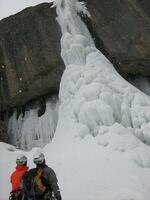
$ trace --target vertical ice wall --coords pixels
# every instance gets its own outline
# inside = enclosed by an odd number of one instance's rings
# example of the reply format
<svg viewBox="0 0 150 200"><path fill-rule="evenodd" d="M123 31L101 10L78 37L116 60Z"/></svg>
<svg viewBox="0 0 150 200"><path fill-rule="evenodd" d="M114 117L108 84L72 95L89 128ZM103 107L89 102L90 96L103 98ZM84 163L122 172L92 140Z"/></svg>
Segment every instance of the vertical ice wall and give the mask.
<svg viewBox="0 0 150 200"><path fill-rule="evenodd" d="M42 147L46 144L52 140L57 125L58 117L58 100L54 99L53 99L46 101L46 108L45 112L42 116L38 117L38 108L30 108L25 111L25 115L21 114L20 114L18 120L17 117L17 113L15 110L12 116L8 119L8 133L12 144L22 149L30 150L33 147Z"/></svg>
<svg viewBox="0 0 150 200"><path fill-rule="evenodd" d="M109 127L114 126L124 128L128 132L138 137L144 143L150 144L150 135L148 131L150 128L150 98L131 85L119 75L113 66L95 46L93 41L86 27L79 17L78 13L81 13L90 16L83 2L79 2L76 0L55 0L53 6L56 6L58 16L57 19L61 27L62 32L61 47L61 55L66 66L66 69L63 75L60 87L60 91L59 95L61 100L61 108L65 110L70 104L70 111L68 114L79 130L79 136L83 138L88 134L95 136L108 132Z"/></svg>

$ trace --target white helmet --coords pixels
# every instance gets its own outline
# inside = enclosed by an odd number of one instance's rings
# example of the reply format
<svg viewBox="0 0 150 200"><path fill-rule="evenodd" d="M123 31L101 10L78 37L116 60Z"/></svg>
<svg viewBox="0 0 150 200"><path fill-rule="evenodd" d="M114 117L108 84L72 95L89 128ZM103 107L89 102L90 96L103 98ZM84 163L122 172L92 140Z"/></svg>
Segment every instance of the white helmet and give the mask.
<svg viewBox="0 0 150 200"><path fill-rule="evenodd" d="M33 156L33 162L36 164L41 164L45 161L45 157L43 153L41 152L36 152Z"/></svg>
<svg viewBox="0 0 150 200"><path fill-rule="evenodd" d="M16 164L20 166L23 165L25 165L27 162L27 157L23 154L19 154L16 159Z"/></svg>

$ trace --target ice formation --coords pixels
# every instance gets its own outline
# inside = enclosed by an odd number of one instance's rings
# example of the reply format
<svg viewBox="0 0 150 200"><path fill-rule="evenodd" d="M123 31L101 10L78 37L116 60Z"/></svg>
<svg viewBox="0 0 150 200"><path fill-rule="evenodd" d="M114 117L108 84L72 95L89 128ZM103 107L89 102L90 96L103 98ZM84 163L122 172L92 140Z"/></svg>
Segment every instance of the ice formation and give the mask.
<svg viewBox="0 0 150 200"><path fill-rule="evenodd" d="M38 117L38 108L29 108L25 111L25 115L23 116L22 112L17 119L17 113L18 112L14 111L12 116L8 119L8 134L12 144L19 148L27 150L29 150L33 147L42 147L46 144L51 141L54 135L54 133L56 129L58 118L58 100L55 99L57 98L53 98L49 100L48 100L46 104L46 108L45 112L42 116Z"/></svg>
<svg viewBox="0 0 150 200"><path fill-rule="evenodd" d="M115 123L119 123L121 127L125 127L127 132L129 126L132 129L131 134L135 135L143 142L150 145L150 135L148 132L150 125L150 101L149 97L130 84L120 76L105 56L96 48L92 39L86 27L83 23L78 15L78 6L83 14L90 15L83 5L83 3L79 6L80 2L73 0L64 0L60 1L55 1L58 17L57 19L61 27L62 32L61 47L62 48L61 55L66 66L66 69L63 75L60 88L60 92L61 106L65 108L68 103L71 105L70 116L77 125L85 126L86 132L94 136L98 136L101 126L111 126Z"/></svg>
<svg viewBox="0 0 150 200"><path fill-rule="evenodd" d="M150 98L129 83L120 76L105 56L96 48L92 39L85 25L80 18L77 11L77 0L57 0L55 4L58 16L57 19L61 27L62 32L61 47L61 55L66 67L66 68L61 80L59 96L61 101L59 117L60 117L54 138L56 143L61 139L59 145L63 144L63 137L60 136L60 132L63 126L63 132L67 130L69 132L65 138L70 137L75 138L79 141L83 141L83 147L86 142L92 144L99 146L99 156L97 152L93 153L94 159L93 164L100 168L92 167L102 174L97 177L100 189L106 186L107 190L104 189L97 194L92 194L96 198L100 196L103 199L116 199L120 200L124 199L145 200L149 198L149 185L146 176L150 178L149 166L150 168L150 158L149 154L150 136L149 132L150 126ZM140 177L139 173L142 173L143 180L135 180L135 177ZM82 9L80 11L89 16L88 10ZM147 173L141 169L148 169ZM88 147L95 149L94 145ZM112 181L107 183L107 178ZM90 167L92 160L90 156ZM100 157L101 161L97 161ZM95 198L87 196L91 199ZM146 189L143 188L146 184ZM68 143L73 140L70 139ZM83 173L85 171L81 169ZM98 179L104 179L103 181ZM112 189L112 195L110 187ZM130 192L129 188L132 188ZM81 154L85 155L83 152Z"/></svg>

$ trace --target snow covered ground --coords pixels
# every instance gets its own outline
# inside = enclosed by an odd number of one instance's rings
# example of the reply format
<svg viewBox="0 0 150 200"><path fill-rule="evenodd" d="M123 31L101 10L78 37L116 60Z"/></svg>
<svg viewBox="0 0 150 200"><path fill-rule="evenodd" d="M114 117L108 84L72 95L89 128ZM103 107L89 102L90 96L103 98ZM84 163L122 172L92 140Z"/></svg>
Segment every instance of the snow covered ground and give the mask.
<svg viewBox="0 0 150 200"><path fill-rule="evenodd" d="M86 27L81 20L77 13L82 12L90 16L84 5L76 0L56 0L53 5L56 6L58 16L57 20L61 27L62 32L61 47L61 55L64 61L66 68L61 81L59 97L60 97L59 116L56 131L53 139L51 143L46 145L43 150L46 156L47 163L55 170L58 177L60 187L63 200L149 200L150 196L150 136L149 132L150 128L150 98L131 85L120 76L115 70L111 63L96 49L93 41ZM1 155L5 154L5 157L1 157L0 164L1 168L0 173L1 180L0 187L0 200L7 200L10 189L9 178L10 174L15 166L15 159L18 151L8 145L1 143L0 148ZM26 153L29 159L29 164L32 168L32 155L36 150L35 148L30 152Z"/></svg>

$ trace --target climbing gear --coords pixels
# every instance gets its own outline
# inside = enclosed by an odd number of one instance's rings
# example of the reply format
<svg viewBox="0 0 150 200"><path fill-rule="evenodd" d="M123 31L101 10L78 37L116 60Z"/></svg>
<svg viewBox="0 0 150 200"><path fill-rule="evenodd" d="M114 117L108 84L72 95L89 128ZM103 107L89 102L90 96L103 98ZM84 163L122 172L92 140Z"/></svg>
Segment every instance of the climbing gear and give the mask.
<svg viewBox="0 0 150 200"><path fill-rule="evenodd" d="M38 189L42 191L44 193L46 189L47 188L43 185L42 181L42 177L41 179L43 173L43 169L41 168L40 167L37 171L37 174L34 178L35 183Z"/></svg>
<svg viewBox="0 0 150 200"><path fill-rule="evenodd" d="M44 174L44 172L42 168L35 168L30 170L25 173L22 179L22 186L24 190L25 194L28 198L33 198L33 199L37 197L39 195L43 196L49 191L51 191L47 187L48 182L46 178L46 174Z"/></svg>

